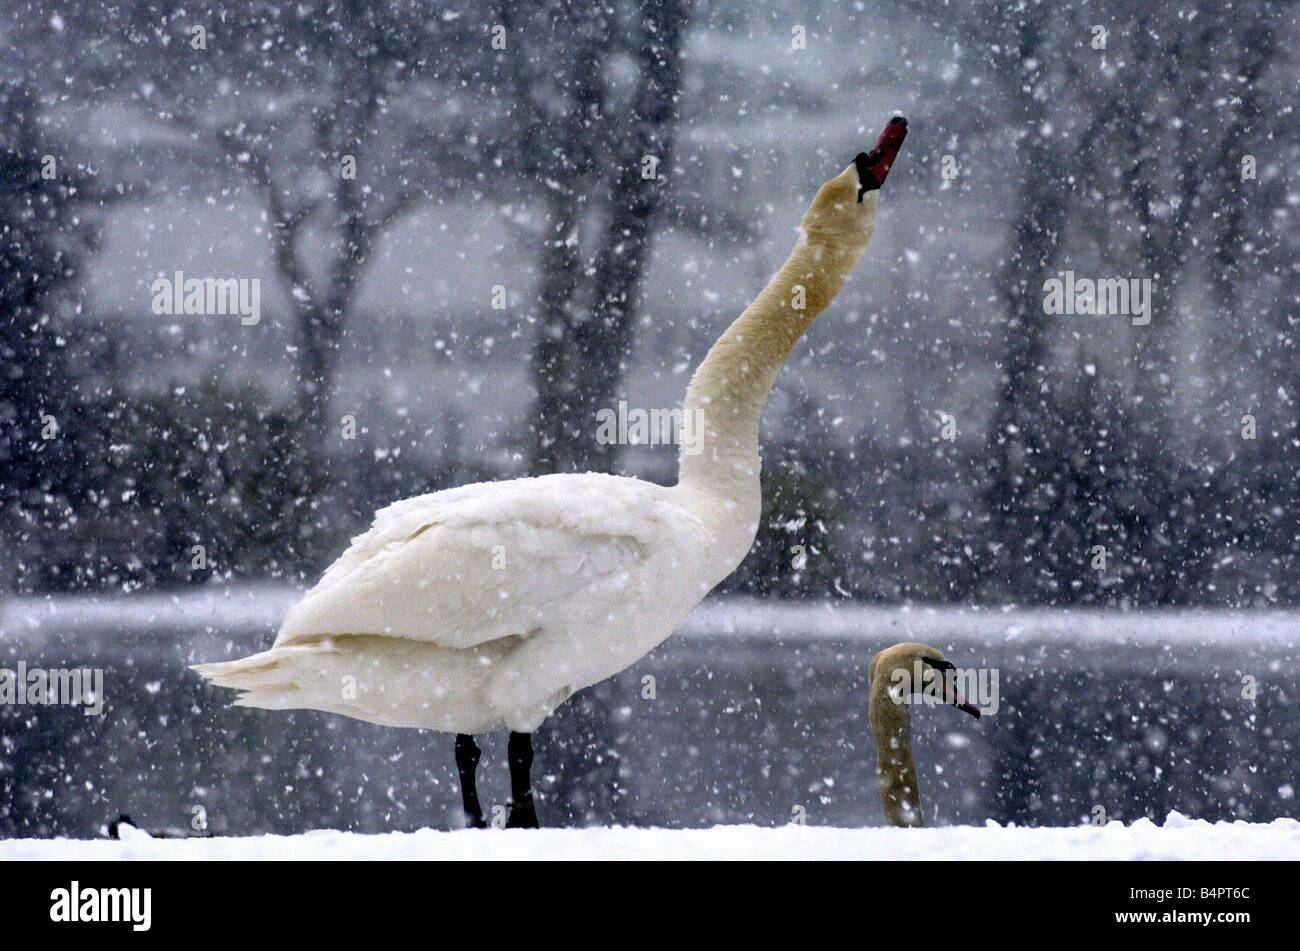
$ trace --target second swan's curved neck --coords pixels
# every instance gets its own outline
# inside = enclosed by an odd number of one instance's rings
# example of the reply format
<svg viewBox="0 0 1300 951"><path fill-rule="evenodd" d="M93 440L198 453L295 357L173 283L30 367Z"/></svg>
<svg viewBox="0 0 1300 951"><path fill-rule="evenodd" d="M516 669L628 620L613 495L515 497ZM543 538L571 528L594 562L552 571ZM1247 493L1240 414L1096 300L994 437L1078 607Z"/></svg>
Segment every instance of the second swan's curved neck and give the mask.
<svg viewBox="0 0 1300 951"><path fill-rule="evenodd" d="M684 440L679 466L679 482L710 490L734 498L752 489L759 475L758 430L762 408L779 370L795 344L839 290L870 239L870 229L859 234L802 236L788 260L753 302L722 334L697 370L688 389L685 404L685 424L699 427L690 440Z"/></svg>
<svg viewBox="0 0 1300 951"><path fill-rule="evenodd" d="M876 676L870 686L869 717L877 750L877 776L886 821L890 826L918 827L923 825L918 781L912 754L909 715L906 704L891 696L889 678L881 674Z"/></svg>

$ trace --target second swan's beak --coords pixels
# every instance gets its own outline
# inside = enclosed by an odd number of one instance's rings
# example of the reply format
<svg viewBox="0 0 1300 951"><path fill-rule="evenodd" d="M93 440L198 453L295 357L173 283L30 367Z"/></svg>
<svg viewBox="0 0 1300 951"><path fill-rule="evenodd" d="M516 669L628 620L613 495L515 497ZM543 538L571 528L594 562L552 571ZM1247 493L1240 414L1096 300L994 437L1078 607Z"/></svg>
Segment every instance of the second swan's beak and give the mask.
<svg viewBox="0 0 1300 951"><path fill-rule="evenodd" d="M946 692L945 701L960 710L973 716L978 720L981 716L979 709L968 700L945 675L945 684ZM921 659L929 666L945 673L956 669L953 663L945 659L937 659L923 656Z"/></svg>
<svg viewBox="0 0 1300 951"><path fill-rule="evenodd" d="M948 701L958 709L973 716L978 720L981 716L979 709L974 705L970 703L960 690L953 686L951 696Z"/></svg>
<svg viewBox="0 0 1300 951"><path fill-rule="evenodd" d="M953 704L960 710L973 716L978 720L981 716L980 712L977 707L970 703L957 691Z"/></svg>
<svg viewBox="0 0 1300 951"><path fill-rule="evenodd" d="M866 192L879 189L883 184L907 134L907 120L901 116L894 116L886 126L875 148L869 153L859 153L854 161L859 183L857 201L862 202Z"/></svg>

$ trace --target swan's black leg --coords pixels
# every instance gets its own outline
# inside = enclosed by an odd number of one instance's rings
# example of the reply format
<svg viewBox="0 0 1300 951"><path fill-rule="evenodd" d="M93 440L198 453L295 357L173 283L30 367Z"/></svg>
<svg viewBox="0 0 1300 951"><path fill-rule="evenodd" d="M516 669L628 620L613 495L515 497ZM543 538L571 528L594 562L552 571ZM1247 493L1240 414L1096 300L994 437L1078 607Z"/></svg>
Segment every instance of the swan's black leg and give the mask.
<svg viewBox="0 0 1300 951"><path fill-rule="evenodd" d="M457 734L455 744L455 755L461 789L463 806L467 822L472 828L485 828L486 825L477 792L475 773L482 752L475 743L472 736L467 734Z"/></svg>
<svg viewBox="0 0 1300 951"><path fill-rule="evenodd" d="M536 813L531 786L531 768L534 757L530 733L517 733L512 731L509 736L508 751L511 779L512 796L506 826L510 828L537 828L539 825Z"/></svg>

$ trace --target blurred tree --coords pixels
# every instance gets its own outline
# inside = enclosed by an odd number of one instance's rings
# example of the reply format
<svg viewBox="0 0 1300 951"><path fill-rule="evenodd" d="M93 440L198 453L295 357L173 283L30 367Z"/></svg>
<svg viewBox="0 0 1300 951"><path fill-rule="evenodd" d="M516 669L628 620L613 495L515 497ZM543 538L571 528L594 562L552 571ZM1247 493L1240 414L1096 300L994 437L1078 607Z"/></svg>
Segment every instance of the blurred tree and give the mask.
<svg viewBox="0 0 1300 951"><path fill-rule="evenodd" d="M55 155L47 156L37 124L38 102L26 84L15 82L0 86L0 241L0 517L43 513L64 489L71 459L66 432L72 425L72 384L56 311L58 291L73 278L77 262L73 196L75 189Z"/></svg>
<svg viewBox="0 0 1300 951"><path fill-rule="evenodd" d="M986 502L990 520L982 562L985 595L1065 602L1115 597L1165 604L1184 596L1202 552L1169 541L1177 535L1189 546L1202 535L1178 519L1201 520L1180 502L1194 446L1231 440L1231 420L1189 415L1184 381L1204 372L1218 404L1232 387L1213 378L1229 369L1241 342L1259 338L1230 316L1243 283L1243 252L1271 227L1262 205L1252 206L1235 186L1228 200L1211 200L1238 177L1244 137L1263 138L1263 80L1275 56L1278 19L1264 3L1252 3L1230 10L1212 2L1149 8L1130 23L1107 5L1090 9L1029 2L984 26L991 48L1003 51L991 72L1017 138L1015 174L1019 195L999 282L1005 307L1005 341L991 426ZM1091 360L1063 361L1087 331L1043 310L1042 281L1082 261L1099 262L1100 274L1150 279L1155 289L1149 323L1124 334L1100 369L1114 372L1123 385L1097 384L1086 377L1101 371ZM1211 320L1208 335L1221 341L1213 367L1202 371L1178 314L1179 300L1205 306L1198 283L1203 261L1216 299L1238 330L1226 334ZM1142 577L1097 588L1085 552L1107 540L1131 568L1141 566ZM1099 23L1110 24L1101 46L1078 40L1095 34ZM1231 104L1219 114L1205 109L1211 100ZM1218 488L1206 509L1227 502ZM1132 70L1140 65L1144 82L1134 84Z"/></svg>
<svg viewBox="0 0 1300 951"><path fill-rule="evenodd" d="M235 7L213 2L163 10L147 0L65 11L60 20L58 51L78 59L69 87L88 107L105 108L116 99L157 124L153 140L129 143L117 163L118 189L141 198L150 193L150 157L169 156L171 165L217 165L252 185L264 206L265 236L296 327L294 383L304 442L315 466L327 462L329 410L344 332L379 237L420 202L469 184L450 165L472 140L471 119L449 113L439 92L480 67L488 45L484 25L452 12L432 19L425 5L407 0L374 5L355 0L318 0L288 6L255 0ZM438 52L450 46L461 52L445 62Z"/></svg>
<svg viewBox="0 0 1300 951"><path fill-rule="evenodd" d="M515 195L544 206L537 293L533 471L612 466L617 449L594 441L594 410L614 400L631 346L631 327L653 226L671 170L673 128L687 0L640 0L595 8L570 0L506 1L486 16L471 3L453 4L434 19L414 0L374 6L357 0L320 0L288 7L255 1L234 9L212 3L161 12L148 0L69 12L60 33L71 41L100 37L75 71L77 87L88 102L104 105L104 89L116 87L122 100L159 124L184 133L149 146L197 162L216 160L252 183L264 205L266 238L297 329L295 385L305 437L318 464L325 463L330 421L328 408L344 336L368 263L381 236L419 203L472 191L480 197ZM479 90L484 108L476 112L455 108L466 85ZM123 187L146 194L139 147L133 147L137 181ZM642 176L647 155L654 160L654 177ZM585 233L599 236L584 249Z"/></svg>
<svg viewBox="0 0 1300 951"><path fill-rule="evenodd" d="M633 324L656 219L671 172L676 104L681 85L681 51L688 13L686 0L639 0L627 7L592 11L584 5L561 1L538 4L525 15L518 4L504 3L499 14L509 30L552 38L509 60L508 77L521 112L520 139L529 165L527 179L530 190L547 204L545 231L539 260L538 335L532 364L536 396L531 467L532 473L614 469L622 447L600 444L594 439L596 412L615 403L633 347ZM636 77L631 93L620 98L613 61L618 56L630 56ZM596 231L595 247L584 260L583 232Z"/></svg>

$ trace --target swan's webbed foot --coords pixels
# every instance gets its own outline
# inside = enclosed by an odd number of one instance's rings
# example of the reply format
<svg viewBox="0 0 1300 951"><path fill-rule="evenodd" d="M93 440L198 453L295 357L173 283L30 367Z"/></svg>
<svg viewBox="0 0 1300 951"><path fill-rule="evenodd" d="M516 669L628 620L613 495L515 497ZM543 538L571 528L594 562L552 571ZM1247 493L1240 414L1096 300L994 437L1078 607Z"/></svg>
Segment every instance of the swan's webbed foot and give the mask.
<svg viewBox="0 0 1300 951"><path fill-rule="evenodd" d="M517 733L512 731L509 738L508 751L511 779L512 795L506 824L506 828L535 828L539 827L531 786L531 768L534 756L531 741L531 733Z"/></svg>
<svg viewBox="0 0 1300 951"><path fill-rule="evenodd" d="M481 756L481 750L475 743L472 736L467 734L457 734L455 744L455 754L462 795L462 800L467 826L474 828L486 828L486 824L476 789L476 769Z"/></svg>

